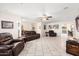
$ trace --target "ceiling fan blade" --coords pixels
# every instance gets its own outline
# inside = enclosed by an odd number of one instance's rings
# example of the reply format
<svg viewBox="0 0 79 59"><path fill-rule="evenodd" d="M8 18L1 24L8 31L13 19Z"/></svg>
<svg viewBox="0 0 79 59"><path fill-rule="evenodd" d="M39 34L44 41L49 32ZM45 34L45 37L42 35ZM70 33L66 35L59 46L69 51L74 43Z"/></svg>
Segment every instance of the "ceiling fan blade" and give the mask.
<svg viewBox="0 0 79 59"><path fill-rule="evenodd" d="M52 16L48 16L48 18L52 18Z"/></svg>

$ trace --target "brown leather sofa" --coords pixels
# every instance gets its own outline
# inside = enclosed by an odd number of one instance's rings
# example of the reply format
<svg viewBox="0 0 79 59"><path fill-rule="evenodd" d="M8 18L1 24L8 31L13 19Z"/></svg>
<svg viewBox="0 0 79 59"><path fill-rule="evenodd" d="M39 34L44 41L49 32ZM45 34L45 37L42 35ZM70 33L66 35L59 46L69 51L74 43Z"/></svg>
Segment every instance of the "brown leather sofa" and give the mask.
<svg viewBox="0 0 79 59"><path fill-rule="evenodd" d="M49 30L49 36L52 37L56 37L57 36L57 32L56 34L53 30Z"/></svg>
<svg viewBox="0 0 79 59"><path fill-rule="evenodd" d="M13 39L12 35L9 33L0 33L0 56L16 56L23 50L24 46L24 41L22 40L17 39Z"/></svg>
<svg viewBox="0 0 79 59"><path fill-rule="evenodd" d="M25 36L26 37L25 42L28 41L29 41L40 38L40 34L39 34L34 31L24 31L23 36Z"/></svg>

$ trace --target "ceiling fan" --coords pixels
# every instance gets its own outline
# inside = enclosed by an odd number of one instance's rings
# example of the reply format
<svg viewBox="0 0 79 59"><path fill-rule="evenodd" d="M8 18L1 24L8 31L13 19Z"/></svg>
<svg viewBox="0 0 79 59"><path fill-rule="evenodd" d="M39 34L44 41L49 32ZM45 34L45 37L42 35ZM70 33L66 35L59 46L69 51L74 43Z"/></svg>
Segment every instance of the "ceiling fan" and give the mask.
<svg viewBox="0 0 79 59"><path fill-rule="evenodd" d="M46 14L42 14L44 15L40 17L39 16L40 20L49 20L53 17L51 16L47 16Z"/></svg>
<svg viewBox="0 0 79 59"><path fill-rule="evenodd" d="M42 12L42 16L39 17L41 21L46 20L44 21L49 20L51 20L49 19L53 17L51 16L49 16L45 13L47 13L45 5L44 5L41 12Z"/></svg>

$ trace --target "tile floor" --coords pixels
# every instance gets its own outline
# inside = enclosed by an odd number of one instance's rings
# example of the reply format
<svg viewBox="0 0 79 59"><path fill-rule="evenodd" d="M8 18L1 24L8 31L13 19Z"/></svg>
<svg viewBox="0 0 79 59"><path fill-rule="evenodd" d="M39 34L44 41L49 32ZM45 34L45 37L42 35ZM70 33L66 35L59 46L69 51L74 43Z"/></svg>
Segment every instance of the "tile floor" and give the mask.
<svg viewBox="0 0 79 59"><path fill-rule="evenodd" d="M65 49L66 48L62 47L66 45L62 44L62 39L59 37L46 37L38 39L28 42L26 42L24 50L18 55L21 56L73 56L69 54L68 55L65 51Z"/></svg>

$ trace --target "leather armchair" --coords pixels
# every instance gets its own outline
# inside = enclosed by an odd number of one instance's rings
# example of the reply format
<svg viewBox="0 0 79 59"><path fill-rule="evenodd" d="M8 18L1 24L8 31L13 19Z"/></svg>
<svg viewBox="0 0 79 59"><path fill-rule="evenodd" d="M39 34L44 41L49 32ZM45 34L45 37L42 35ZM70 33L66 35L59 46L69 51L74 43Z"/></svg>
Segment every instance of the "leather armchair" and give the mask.
<svg viewBox="0 0 79 59"><path fill-rule="evenodd" d="M11 48L12 50L13 45L0 45L0 56L12 56L12 51Z"/></svg>
<svg viewBox="0 0 79 59"><path fill-rule="evenodd" d="M49 30L49 35L50 37L54 37L57 36L57 32L56 34L53 30Z"/></svg>
<svg viewBox="0 0 79 59"><path fill-rule="evenodd" d="M66 52L75 56L79 56L79 42L74 40L67 40L66 43Z"/></svg>
<svg viewBox="0 0 79 59"><path fill-rule="evenodd" d="M17 39L13 39L12 35L9 33L0 33L0 56L16 56L23 50L24 46L24 41L22 40Z"/></svg>

